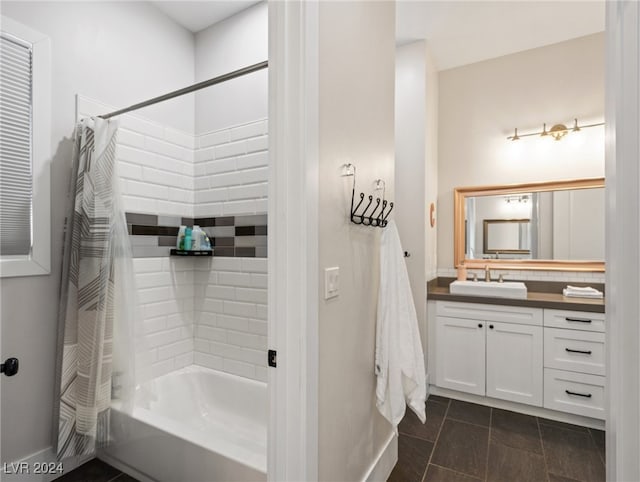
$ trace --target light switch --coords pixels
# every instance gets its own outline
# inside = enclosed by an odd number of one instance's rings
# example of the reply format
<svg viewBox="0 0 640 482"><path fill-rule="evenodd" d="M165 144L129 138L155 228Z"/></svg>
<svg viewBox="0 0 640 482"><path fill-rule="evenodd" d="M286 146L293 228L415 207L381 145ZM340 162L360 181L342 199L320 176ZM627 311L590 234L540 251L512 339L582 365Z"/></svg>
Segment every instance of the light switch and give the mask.
<svg viewBox="0 0 640 482"><path fill-rule="evenodd" d="M330 268L325 268L325 299L328 299L336 297L339 295L339 267L332 267Z"/></svg>

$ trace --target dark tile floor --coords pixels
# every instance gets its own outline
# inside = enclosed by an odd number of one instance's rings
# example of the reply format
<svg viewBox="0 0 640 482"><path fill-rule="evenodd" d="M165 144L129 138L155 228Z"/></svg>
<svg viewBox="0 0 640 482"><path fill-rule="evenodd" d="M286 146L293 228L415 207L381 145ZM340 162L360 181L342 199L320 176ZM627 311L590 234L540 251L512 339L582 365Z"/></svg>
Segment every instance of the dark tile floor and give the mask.
<svg viewBox="0 0 640 482"><path fill-rule="evenodd" d="M56 479L56 482L137 482L137 480L98 459L92 459L84 464Z"/></svg>
<svg viewBox="0 0 640 482"><path fill-rule="evenodd" d="M517 413L431 395L426 404L427 421L423 426L410 409L399 426L399 458L388 482L548 482L605 481L605 451L604 432Z"/></svg>

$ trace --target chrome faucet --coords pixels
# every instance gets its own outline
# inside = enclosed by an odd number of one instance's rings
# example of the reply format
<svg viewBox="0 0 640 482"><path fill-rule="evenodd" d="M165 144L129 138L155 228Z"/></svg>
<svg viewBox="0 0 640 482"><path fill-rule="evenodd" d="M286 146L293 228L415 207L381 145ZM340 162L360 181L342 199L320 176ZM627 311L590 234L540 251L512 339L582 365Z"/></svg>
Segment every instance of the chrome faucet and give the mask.
<svg viewBox="0 0 640 482"><path fill-rule="evenodd" d="M491 280L491 274L490 269L488 265L485 265L485 282L490 282Z"/></svg>

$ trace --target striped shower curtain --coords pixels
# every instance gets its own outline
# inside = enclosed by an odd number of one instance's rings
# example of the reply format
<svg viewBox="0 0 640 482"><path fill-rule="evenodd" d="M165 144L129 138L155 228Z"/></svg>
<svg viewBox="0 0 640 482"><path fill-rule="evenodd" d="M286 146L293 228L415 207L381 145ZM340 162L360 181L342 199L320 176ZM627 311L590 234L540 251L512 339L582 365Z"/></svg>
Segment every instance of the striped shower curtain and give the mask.
<svg viewBox="0 0 640 482"><path fill-rule="evenodd" d="M131 387L133 377L131 365L125 359L127 350L113 341L131 339L126 333L126 320L121 319L129 300L122 299L125 284L120 281L130 275L131 258L125 218L118 201L115 153L117 122L91 118L82 120L76 128L71 185L71 207L67 220L65 236L58 329L58 352L56 390L57 454L59 459L79 455L90 455L109 442L109 409L112 397L112 382L118 380L118 389L123 390L123 384Z"/></svg>

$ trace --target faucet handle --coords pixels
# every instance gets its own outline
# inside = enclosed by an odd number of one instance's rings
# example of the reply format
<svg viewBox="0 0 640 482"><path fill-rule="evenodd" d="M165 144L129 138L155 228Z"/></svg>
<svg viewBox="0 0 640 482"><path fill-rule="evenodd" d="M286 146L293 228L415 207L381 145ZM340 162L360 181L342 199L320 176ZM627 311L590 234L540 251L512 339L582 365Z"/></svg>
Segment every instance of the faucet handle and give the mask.
<svg viewBox="0 0 640 482"><path fill-rule="evenodd" d="M500 273L498 281L499 283L503 283L504 281L502 273L501 275Z"/></svg>

